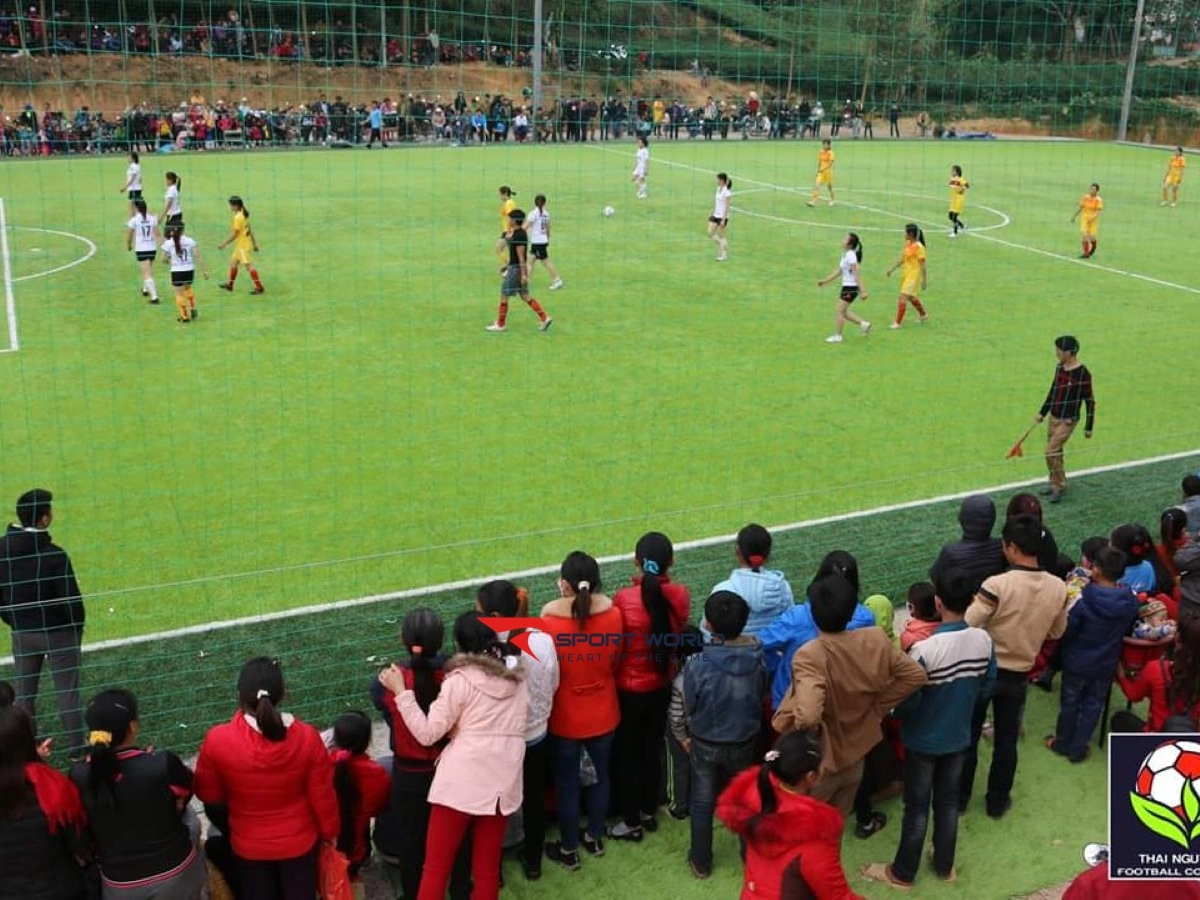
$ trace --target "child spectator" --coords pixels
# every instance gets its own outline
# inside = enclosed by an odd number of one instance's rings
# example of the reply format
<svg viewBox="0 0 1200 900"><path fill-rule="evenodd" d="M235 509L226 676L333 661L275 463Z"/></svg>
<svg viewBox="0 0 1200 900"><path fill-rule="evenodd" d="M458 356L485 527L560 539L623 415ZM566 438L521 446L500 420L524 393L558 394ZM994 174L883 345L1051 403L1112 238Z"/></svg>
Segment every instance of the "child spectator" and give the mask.
<svg viewBox="0 0 1200 900"><path fill-rule="evenodd" d="M139 729L137 698L126 690L105 690L92 699L85 711L85 722L90 731L87 759L74 765L70 774L81 794L88 817L89 828L106 897L139 896L167 896L181 900L199 900L208 878L204 855L197 848L201 824L189 805L192 794L193 773L175 753L137 748Z"/></svg>
<svg viewBox="0 0 1200 900"><path fill-rule="evenodd" d="M1078 565L1074 566L1064 579L1067 590L1067 607L1068 614L1078 601L1084 589L1091 580L1095 556L1102 549L1109 546L1108 538L1101 536L1094 536L1084 540L1081 545L1081 557ZM1052 692L1055 674L1061 667L1061 660L1059 656L1060 639L1047 639L1041 648L1029 676L1030 683L1041 690L1048 692Z"/></svg>
<svg viewBox="0 0 1200 900"><path fill-rule="evenodd" d="M622 822L609 828L608 835L616 840L641 841L645 831L657 831L655 816L661 782L661 756L670 696L673 644L690 616L691 598L685 586L671 582L668 572L674 561L673 546L667 535L650 531L636 543L634 585L617 591L612 603L622 613L626 638L620 649L620 661L616 674L620 715L614 743L614 770Z"/></svg>
<svg viewBox="0 0 1200 900"><path fill-rule="evenodd" d="M1149 699L1149 719L1145 722L1129 711L1119 711L1112 716L1112 731L1117 732L1162 732L1168 719L1174 716L1186 716L1194 722L1200 717L1200 617L1180 620L1173 658L1151 661L1135 675L1122 671L1117 672L1118 685L1132 704Z"/></svg>
<svg viewBox="0 0 1200 900"><path fill-rule="evenodd" d="M586 795L587 828L582 837L583 848L594 857L604 856L604 821L608 811L611 788L610 774L613 740L620 716L615 677L620 655L616 652L587 652L585 640L582 651L564 652L559 658L560 678L549 721L549 732L555 739L551 746L551 761L557 799L560 840L546 843L546 857L572 871L580 867L581 760L584 749L594 763L597 779ZM558 586L562 598L546 605L541 612L545 629L557 643L557 636L617 635L624 633L623 615L601 591L600 572L596 559L578 550L568 555L561 566Z"/></svg>
<svg viewBox="0 0 1200 900"><path fill-rule="evenodd" d="M777 733L822 727L825 738L825 754L814 796L830 803L845 815L852 809L864 770L863 759L882 740L881 723L884 713L922 686L926 680L925 672L885 637L881 630L870 628L847 630L858 604L853 583L838 574L817 580L809 589L809 604L820 635L797 651L792 662L792 686L772 721Z"/></svg>
<svg viewBox="0 0 1200 900"><path fill-rule="evenodd" d="M230 839L239 870L240 896L267 899L309 896L316 893L318 848L322 841L333 842L340 832L339 809L333 786L333 766L317 729L278 709L285 695L284 677L277 660L259 656L244 663L237 684L239 708L230 722L209 729L197 759L194 783L195 793L202 803L227 806Z"/></svg>
<svg viewBox="0 0 1200 900"><path fill-rule="evenodd" d="M1170 619L1166 604L1158 600L1151 600L1141 604L1138 609L1138 619L1134 625L1133 636L1141 640L1158 641L1173 637L1177 630L1177 623Z"/></svg>
<svg viewBox="0 0 1200 900"><path fill-rule="evenodd" d="M717 797L735 775L752 764L762 724L762 704L767 685L765 664L759 639L743 633L750 611L745 599L730 591L716 591L706 600L703 617L714 640L689 662L684 673L684 708L690 740L684 744L691 758L690 848L688 858L692 873L701 880L710 877L712 869L712 820Z"/></svg>
<svg viewBox="0 0 1200 900"><path fill-rule="evenodd" d="M941 624L940 616L936 607L936 592L933 584L929 582L918 582L911 585L907 594L907 607L909 615L900 636L900 647L905 653L909 652L913 645L931 636L937 631Z"/></svg>
<svg viewBox="0 0 1200 900"><path fill-rule="evenodd" d="M813 618L811 603L806 602L792 607L758 634L763 646L771 684L771 708L777 710L792 683L792 661L797 650L818 636L819 630ZM857 596L859 589L858 565L854 555L838 550L828 553L818 567L814 582L831 575L839 575L851 583ZM874 626L876 622L874 615L863 604L856 604L848 629L852 630Z"/></svg>
<svg viewBox="0 0 1200 900"><path fill-rule="evenodd" d="M963 499L958 516L962 534L960 540L944 546L929 571L930 580L935 580L939 574L954 569L977 580L976 587L988 577L1003 572L1007 566L1000 539L991 536L997 515L994 502L987 495L973 495Z"/></svg>
<svg viewBox="0 0 1200 900"><path fill-rule="evenodd" d="M1060 638L1066 627L1066 583L1040 568L1038 554L1045 544L1044 530L1037 518L1020 514L1006 521L1001 537L1011 569L984 582L965 616L968 625L985 628L993 638L999 668L991 699L977 706L972 720L972 744L965 762L960 810L965 810L972 794L978 758L978 745L989 706L994 710L994 752L988 779L987 812L990 817L1000 819L1011 806L1011 792L1018 763L1018 746L1028 688L1028 675L1046 638Z"/></svg>
<svg viewBox="0 0 1200 900"><path fill-rule="evenodd" d="M83 900L87 895L83 871L78 861L83 854L83 832L86 816L77 788L69 779L39 759L32 720L23 707L8 705L0 708L0 870L3 874L1 892L8 898L53 898L57 900Z"/></svg>
<svg viewBox="0 0 1200 900"><path fill-rule="evenodd" d="M782 735L759 767L740 772L720 797L716 815L742 840L745 848L745 871L740 900L780 900L785 897L812 897L824 900L862 900L848 885L839 850L844 821L837 809L811 796L822 758L821 742L810 732L797 731Z"/></svg>
<svg viewBox="0 0 1200 900"><path fill-rule="evenodd" d="M439 758L428 799L432 807L428 830L426 859L416 900L444 900L458 851L468 835L472 843L472 899L494 900L498 897L502 848L507 818L521 806L528 694L519 657L505 657L504 646L474 611L459 616L455 623L455 641L459 652L445 664L446 677L438 695L427 711L423 711L413 691L404 689L404 675L394 667L380 674L382 684L397 695L397 706L406 725L418 741L430 747L452 732L453 738Z"/></svg>
<svg viewBox="0 0 1200 900"><path fill-rule="evenodd" d="M1144 526L1136 524L1125 524L1114 529L1110 536L1110 544L1127 555L1127 567L1119 582L1128 587L1136 594L1145 593L1149 594L1162 593L1170 594L1174 588L1174 580L1159 561L1151 536Z"/></svg>
<svg viewBox="0 0 1200 900"><path fill-rule="evenodd" d="M866 867L862 874L871 879L904 888L912 886L921 862L931 807L933 811L933 842L931 856L935 872L943 881L954 881L959 797L966 754L971 742L970 720L978 701L989 693L997 670L992 638L984 631L968 626L963 619L976 589L974 572L947 568L939 575L934 600L940 623L934 634L914 645L908 653L927 673L928 684L897 707L905 749L904 776L904 817L899 844L892 865L877 864Z"/></svg>
<svg viewBox="0 0 1200 900"><path fill-rule="evenodd" d="M1079 602L1071 609L1062 643L1063 680L1060 711L1054 735L1047 738L1046 743L1051 750L1077 763L1087 759L1089 741L1100 718L1123 648L1123 642L1138 614L1138 601L1129 588L1118 583L1126 567L1126 555L1112 546L1102 549L1096 554L1091 582L1085 588Z"/></svg>
<svg viewBox="0 0 1200 900"><path fill-rule="evenodd" d="M529 702L525 736L526 749L523 764L523 788L522 817L524 843L521 860L524 874L529 881L540 878L547 819L546 793L549 775L549 758L548 723L556 690L560 679L558 653L551 636L534 628L498 633L498 639L508 642L522 634L529 652L522 656ZM496 580L484 584L477 593L476 609L486 616L515 617L528 617L528 594L508 581Z"/></svg>
<svg viewBox="0 0 1200 900"><path fill-rule="evenodd" d="M389 726L393 754L391 812L403 823L397 834L397 858L403 896L415 898L418 894L425 858L430 812L429 794L437 761L445 747L446 740L427 746L416 740L401 716L395 695L377 676L371 683L371 694L376 707L384 713ZM399 674L401 690L412 691L421 710L426 713L439 694L444 677L445 658L440 651L446 638L442 618L430 608L417 608L406 613L401 630L401 640L409 654L408 660L392 667ZM464 900L470 893L469 856L461 853L451 883L451 896L456 900Z"/></svg>
<svg viewBox="0 0 1200 900"><path fill-rule="evenodd" d="M366 896L360 872L370 857L369 822L387 809L391 792L391 775L367 755L371 740L371 720L361 711L351 711L338 717L333 726L333 749L330 756L334 766L333 782L339 805L341 829L336 846L347 858L352 886L358 900Z"/></svg>
<svg viewBox="0 0 1200 900"><path fill-rule="evenodd" d="M699 628L690 624L685 626L681 634L681 644L676 659L676 673L672 682L670 703L668 712L667 767L668 813L676 820L687 819L690 813L691 781L689 748L691 737L688 727L684 697L684 673L688 660L701 651L703 634Z"/></svg>
<svg viewBox="0 0 1200 900"><path fill-rule="evenodd" d="M896 641L895 626L895 610L890 599L884 594L874 594L863 600L863 604L871 613L877 626L883 630L889 641Z"/></svg>
<svg viewBox="0 0 1200 900"><path fill-rule="evenodd" d="M1058 549L1056 540L1044 523L1042 505L1035 495L1028 493L1018 493L1011 498L1006 510L1006 521L1020 515L1032 516L1042 528L1036 556L1038 566L1045 571L1053 572L1057 564ZM1049 494L1048 488L1044 493Z"/></svg>
<svg viewBox="0 0 1200 900"><path fill-rule="evenodd" d="M732 571L729 578L714 586L712 593L723 591L733 592L744 599L750 608L750 617L744 632L747 636L756 636L796 604L792 589L783 572L764 568L769 559L772 548L772 536L765 527L752 523L742 528L736 537L735 552L739 567Z"/></svg>

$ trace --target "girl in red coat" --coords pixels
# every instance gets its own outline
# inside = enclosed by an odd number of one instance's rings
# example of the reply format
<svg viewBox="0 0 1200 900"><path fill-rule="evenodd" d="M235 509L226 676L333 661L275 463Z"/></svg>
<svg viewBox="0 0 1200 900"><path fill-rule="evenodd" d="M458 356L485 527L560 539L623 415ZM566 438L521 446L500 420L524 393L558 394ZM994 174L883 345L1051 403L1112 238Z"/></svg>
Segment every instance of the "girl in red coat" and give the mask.
<svg viewBox="0 0 1200 900"><path fill-rule="evenodd" d="M195 795L206 804L227 805L231 844L238 861L239 896L261 900L311 900L316 893L318 852L321 841L333 842L341 831L338 804L333 785L333 766L319 733L312 727L277 709L284 696L284 681L278 661L260 656L245 663L238 679L239 709L230 722L210 728L200 749L194 780Z"/></svg>
<svg viewBox="0 0 1200 900"><path fill-rule="evenodd" d="M863 900L849 887L840 857L843 818L835 808L809 796L821 762L821 746L817 738L808 732L795 731L781 735L759 768L745 770L736 777L718 800L717 816L746 843L745 874L741 900L781 900L785 897L824 900Z"/></svg>
<svg viewBox="0 0 1200 900"><path fill-rule="evenodd" d="M341 828L336 847L345 855L350 864L350 874L358 896L362 890L359 872L370 856L369 822L388 807L391 793L391 775L366 754L371 740L371 721L363 712L353 711L340 716L334 723L331 759L334 764L334 786L339 805Z"/></svg>
<svg viewBox="0 0 1200 900"><path fill-rule="evenodd" d="M608 830L609 836L616 840L641 841L645 832L658 830L655 818L661 775L661 751L664 741L674 657L678 653L677 639L689 617L691 600L687 587L671 582L668 572L673 564L673 546L668 536L655 532L645 534L636 544L634 584L617 592L612 601L623 617L625 638L616 675L620 716L614 744L614 780L623 821Z"/></svg>

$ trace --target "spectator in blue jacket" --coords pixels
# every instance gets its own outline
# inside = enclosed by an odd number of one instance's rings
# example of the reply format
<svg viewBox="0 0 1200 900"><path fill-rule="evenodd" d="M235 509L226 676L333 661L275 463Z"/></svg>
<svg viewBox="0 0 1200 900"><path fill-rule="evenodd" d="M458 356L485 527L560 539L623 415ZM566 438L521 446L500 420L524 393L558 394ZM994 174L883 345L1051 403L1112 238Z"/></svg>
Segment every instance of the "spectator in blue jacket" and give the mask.
<svg viewBox="0 0 1200 900"><path fill-rule="evenodd" d="M739 567L731 572L730 577L714 586L713 592L730 591L742 597L749 606L749 618L743 634L757 636L769 625L795 606L793 591L783 572L763 568L769 559L772 547L772 537L766 528L757 524L749 524L740 530L736 538L735 551Z"/></svg>
<svg viewBox="0 0 1200 900"><path fill-rule="evenodd" d="M758 634L765 655L771 686L771 707L776 711L792 683L792 661L797 650L817 637L819 630L813 618L810 605L807 601L792 607ZM844 551L833 551L827 555L818 568L814 582L830 575L841 575L853 585L856 596L860 594L859 576L856 558ZM852 630L874 626L877 622L872 612L863 603L858 603L847 629Z"/></svg>
<svg viewBox="0 0 1200 900"><path fill-rule="evenodd" d="M1098 551L1093 561L1092 578L1069 613L1061 651L1063 677L1060 710L1055 735L1047 738L1046 743L1050 749L1074 762L1082 762L1087 756L1087 746L1103 711L1104 703L1120 660L1124 640L1138 616L1138 600L1129 587L1119 583L1126 572L1127 556L1121 550L1108 546Z"/></svg>
<svg viewBox="0 0 1200 900"><path fill-rule="evenodd" d="M705 625L715 639L689 661L684 670L684 701L692 775L690 807L691 847L688 860L695 877L707 879L712 869L713 817L717 798L734 776L754 763L756 745L763 723L763 701L767 686L765 665L759 640L743 633L750 611L745 599L730 591L716 591L707 599L704 609Z"/></svg>
<svg viewBox="0 0 1200 900"><path fill-rule="evenodd" d="M906 750L904 770L904 814L899 846L892 865L868 865L863 871L864 876L903 888L911 887L920 864L932 805L934 815L932 866L942 880L953 881L957 833L959 796L966 753L972 742L971 721L976 702L990 693L997 669L993 640L985 630L968 626L963 618L974 597L976 573L969 569L946 569L935 580L935 605L943 622L933 635L913 645L908 654L927 671L928 684L897 706L895 714L901 721L901 731Z"/></svg>

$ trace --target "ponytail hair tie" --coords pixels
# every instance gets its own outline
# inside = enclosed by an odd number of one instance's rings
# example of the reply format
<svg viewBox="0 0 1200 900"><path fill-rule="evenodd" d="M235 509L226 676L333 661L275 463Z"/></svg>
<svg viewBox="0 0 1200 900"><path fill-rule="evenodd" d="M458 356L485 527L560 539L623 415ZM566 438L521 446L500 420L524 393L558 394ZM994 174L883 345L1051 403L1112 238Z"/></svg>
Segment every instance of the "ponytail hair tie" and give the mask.
<svg viewBox="0 0 1200 900"><path fill-rule="evenodd" d="M590 590L591 586L590 582L583 580L578 583L577 592L580 592Z"/></svg>
<svg viewBox="0 0 1200 900"><path fill-rule="evenodd" d="M420 645L413 645L410 649L413 656L419 656L423 654L423 650L424 648Z"/></svg>
<svg viewBox="0 0 1200 900"><path fill-rule="evenodd" d="M113 736L111 732L98 730L89 732L88 740L88 744L92 746L111 746L113 741Z"/></svg>
<svg viewBox="0 0 1200 900"><path fill-rule="evenodd" d="M752 554L748 557L748 561L753 568L759 568L765 561L765 557L760 554Z"/></svg>
<svg viewBox="0 0 1200 900"><path fill-rule="evenodd" d="M270 691L263 689L257 690L256 699L260 700L264 698L270 698Z"/></svg>
<svg viewBox="0 0 1200 900"><path fill-rule="evenodd" d="M529 595L527 589L523 587L517 587L516 592L519 603L528 603Z"/></svg>
<svg viewBox="0 0 1200 900"><path fill-rule="evenodd" d="M651 559L647 559L642 562L641 566L645 574L658 576L660 573L660 568L657 562Z"/></svg>
<svg viewBox="0 0 1200 900"><path fill-rule="evenodd" d="M777 750L769 750L764 756L764 762L768 764L775 762L780 758L780 752Z"/></svg>
<svg viewBox="0 0 1200 900"><path fill-rule="evenodd" d="M343 749L338 749L331 754L331 761L336 765L349 760L352 758L352 754L349 750Z"/></svg>

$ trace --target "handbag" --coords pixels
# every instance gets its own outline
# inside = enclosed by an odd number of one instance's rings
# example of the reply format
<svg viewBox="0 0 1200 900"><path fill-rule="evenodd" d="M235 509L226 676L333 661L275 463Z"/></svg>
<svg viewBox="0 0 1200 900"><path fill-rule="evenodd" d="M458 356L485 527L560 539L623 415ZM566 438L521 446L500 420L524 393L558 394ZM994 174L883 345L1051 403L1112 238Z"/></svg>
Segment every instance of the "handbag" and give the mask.
<svg viewBox="0 0 1200 900"><path fill-rule="evenodd" d="M349 863L345 855L332 844L322 843L319 853L318 864L318 894L322 900L353 900L353 893L348 871Z"/></svg>

